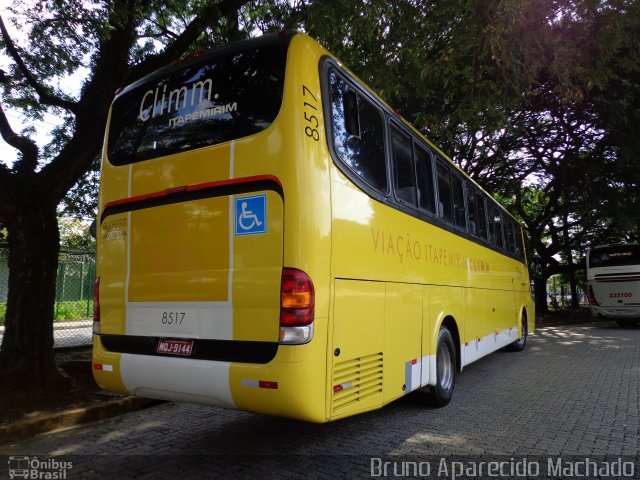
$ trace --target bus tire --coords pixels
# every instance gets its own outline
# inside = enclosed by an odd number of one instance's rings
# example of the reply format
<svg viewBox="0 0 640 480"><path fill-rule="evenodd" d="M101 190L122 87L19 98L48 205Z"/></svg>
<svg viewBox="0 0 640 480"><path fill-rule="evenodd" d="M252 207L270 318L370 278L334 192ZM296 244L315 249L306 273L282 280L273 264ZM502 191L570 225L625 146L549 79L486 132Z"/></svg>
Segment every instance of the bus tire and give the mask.
<svg viewBox="0 0 640 480"><path fill-rule="evenodd" d="M451 400L453 394L457 369L457 362L456 351L452 335L450 331L446 326L442 326L439 332L436 353L436 385L429 387L427 402L431 405L439 408L447 405Z"/></svg>
<svg viewBox="0 0 640 480"><path fill-rule="evenodd" d="M518 352L523 350L526 346L528 334L528 325L526 317L524 315L521 324L521 337L508 346L507 349L510 351Z"/></svg>

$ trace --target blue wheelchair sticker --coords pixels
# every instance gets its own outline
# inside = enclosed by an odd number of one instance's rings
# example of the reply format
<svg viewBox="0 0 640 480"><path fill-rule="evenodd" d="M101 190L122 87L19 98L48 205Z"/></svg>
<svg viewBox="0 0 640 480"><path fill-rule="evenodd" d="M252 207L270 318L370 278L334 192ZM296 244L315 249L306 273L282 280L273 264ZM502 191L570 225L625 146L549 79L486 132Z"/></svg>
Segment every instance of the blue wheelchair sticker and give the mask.
<svg viewBox="0 0 640 480"><path fill-rule="evenodd" d="M266 207L266 194L252 196L235 198L235 236L262 234L266 233L267 224Z"/></svg>

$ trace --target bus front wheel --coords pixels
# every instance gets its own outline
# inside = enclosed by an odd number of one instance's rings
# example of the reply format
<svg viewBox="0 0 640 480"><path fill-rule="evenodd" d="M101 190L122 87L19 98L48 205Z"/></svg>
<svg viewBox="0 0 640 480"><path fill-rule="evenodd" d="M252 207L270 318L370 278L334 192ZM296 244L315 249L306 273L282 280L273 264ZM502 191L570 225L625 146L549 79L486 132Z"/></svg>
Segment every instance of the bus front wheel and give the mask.
<svg viewBox="0 0 640 480"><path fill-rule="evenodd" d="M449 329L445 325L439 331L436 353L436 385L429 386L427 390L422 390L421 395L427 404L437 407L445 407L451 400L455 384L455 380L457 368L457 363L456 352L452 335Z"/></svg>

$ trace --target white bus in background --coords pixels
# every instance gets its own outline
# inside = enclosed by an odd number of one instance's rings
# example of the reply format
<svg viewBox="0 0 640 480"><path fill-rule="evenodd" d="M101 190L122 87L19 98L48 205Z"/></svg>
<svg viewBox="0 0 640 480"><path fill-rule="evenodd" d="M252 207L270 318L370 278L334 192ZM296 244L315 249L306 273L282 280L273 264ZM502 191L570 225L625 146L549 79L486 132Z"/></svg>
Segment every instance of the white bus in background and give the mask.
<svg viewBox="0 0 640 480"><path fill-rule="evenodd" d="M586 271L589 301L591 312L594 317L602 317L616 320L620 323L633 322L640 322L640 244L613 244L593 247L587 251Z"/></svg>

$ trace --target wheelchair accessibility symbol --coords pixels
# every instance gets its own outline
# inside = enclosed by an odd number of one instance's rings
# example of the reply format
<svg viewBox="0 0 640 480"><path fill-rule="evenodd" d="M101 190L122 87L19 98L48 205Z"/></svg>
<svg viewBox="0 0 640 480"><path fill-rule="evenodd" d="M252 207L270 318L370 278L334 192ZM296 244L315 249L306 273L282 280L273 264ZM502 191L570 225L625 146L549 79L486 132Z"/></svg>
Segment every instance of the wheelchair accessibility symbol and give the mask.
<svg viewBox="0 0 640 480"><path fill-rule="evenodd" d="M262 234L266 233L266 225L267 221L266 214L266 194L256 195L255 196L235 198L235 236L258 234Z"/></svg>

